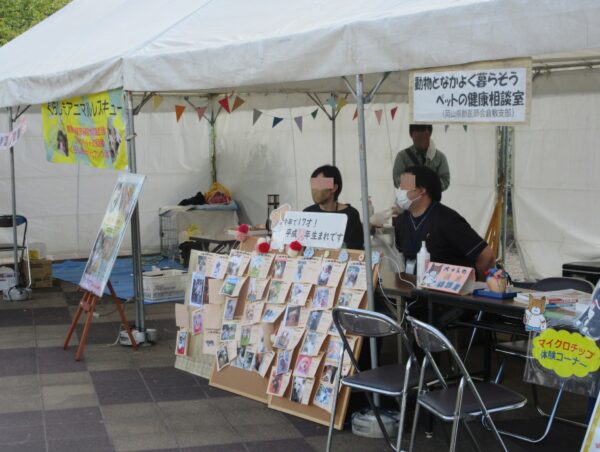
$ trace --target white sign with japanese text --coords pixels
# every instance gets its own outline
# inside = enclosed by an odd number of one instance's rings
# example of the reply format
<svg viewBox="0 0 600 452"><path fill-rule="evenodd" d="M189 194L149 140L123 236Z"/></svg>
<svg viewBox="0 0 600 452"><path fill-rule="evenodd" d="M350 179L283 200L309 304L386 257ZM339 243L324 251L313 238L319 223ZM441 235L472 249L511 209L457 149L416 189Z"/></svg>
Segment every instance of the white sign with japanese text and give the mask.
<svg viewBox="0 0 600 452"><path fill-rule="evenodd" d="M457 123L461 124L474 123L518 124L528 123L528 108L530 103L531 67L484 67L478 64L477 68L445 71L413 72L410 77L409 101L411 105L412 123Z"/></svg>
<svg viewBox="0 0 600 452"><path fill-rule="evenodd" d="M0 133L0 150L7 150L14 146L24 134L27 128L25 117L23 117L17 121L14 128L11 132L5 133Z"/></svg>
<svg viewBox="0 0 600 452"><path fill-rule="evenodd" d="M344 214L288 211L285 215L280 233L283 235L283 243L287 245L293 241L297 240L305 247L323 248L332 249L338 249L342 247L348 217Z"/></svg>

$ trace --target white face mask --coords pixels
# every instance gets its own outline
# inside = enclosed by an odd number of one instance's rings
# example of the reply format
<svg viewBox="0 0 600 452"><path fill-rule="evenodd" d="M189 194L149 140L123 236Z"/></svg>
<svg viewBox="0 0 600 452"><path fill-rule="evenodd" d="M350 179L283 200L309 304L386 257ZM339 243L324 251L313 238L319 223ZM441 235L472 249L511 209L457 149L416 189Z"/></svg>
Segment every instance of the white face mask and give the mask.
<svg viewBox="0 0 600 452"><path fill-rule="evenodd" d="M403 190L399 188L395 190L396 202L399 207L403 210L408 210L413 203L418 199L420 198L420 196L416 198L411 200L408 196L408 190Z"/></svg>

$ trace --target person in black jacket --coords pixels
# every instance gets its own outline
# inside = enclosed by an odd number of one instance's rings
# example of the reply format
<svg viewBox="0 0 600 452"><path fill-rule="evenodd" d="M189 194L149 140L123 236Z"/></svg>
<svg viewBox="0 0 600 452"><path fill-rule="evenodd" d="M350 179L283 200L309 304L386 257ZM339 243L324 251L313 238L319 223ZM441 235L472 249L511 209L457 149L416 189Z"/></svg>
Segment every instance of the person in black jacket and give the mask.
<svg viewBox="0 0 600 452"><path fill-rule="evenodd" d="M344 243L347 248L352 249L364 249L364 239L362 225L358 211L349 204L339 203L338 198L342 190L342 179L340 171L337 167L329 165L325 165L314 170L311 176L311 191L314 204L304 209L305 212L335 213L344 214L348 217L344 238Z"/></svg>

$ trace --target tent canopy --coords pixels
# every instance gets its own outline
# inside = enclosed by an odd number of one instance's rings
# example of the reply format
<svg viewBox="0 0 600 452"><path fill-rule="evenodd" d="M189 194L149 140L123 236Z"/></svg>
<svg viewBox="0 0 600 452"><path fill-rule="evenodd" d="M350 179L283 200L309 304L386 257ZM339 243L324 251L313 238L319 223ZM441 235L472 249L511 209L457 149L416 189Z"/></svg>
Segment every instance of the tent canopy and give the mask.
<svg viewBox="0 0 600 452"><path fill-rule="evenodd" d="M192 91L219 92L230 91L347 90L337 77L360 73L367 74L459 64L477 61L563 53L571 57L580 51L585 56L595 55L600 47L600 30L594 25L600 22L600 4L594 0L547 0L542 8L528 0L372 0L367 7L361 0L303 0L283 6L274 0L251 2L243 0L103 0L75 0L66 7L0 49L0 107L35 104L121 87L133 91ZM385 82L385 90L401 94L406 88L400 76Z"/></svg>

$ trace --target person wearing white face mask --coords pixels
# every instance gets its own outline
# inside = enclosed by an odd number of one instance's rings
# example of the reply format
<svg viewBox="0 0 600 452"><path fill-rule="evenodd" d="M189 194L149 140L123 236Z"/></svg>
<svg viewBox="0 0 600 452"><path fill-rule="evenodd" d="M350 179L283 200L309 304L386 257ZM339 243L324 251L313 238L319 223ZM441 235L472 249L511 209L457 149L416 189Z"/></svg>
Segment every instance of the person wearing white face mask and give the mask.
<svg viewBox="0 0 600 452"><path fill-rule="evenodd" d="M431 257L431 261L476 268L478 279L483 280L485 271L494 266L495 258L493 251L460 214L440 202L442 190L439 177L433 170L424 166L413 166L406 169L401 177L402 181L396 191L396 204L405 212L396 218L395 226L396 246L405 257L407 273L413 273L417 254L424 240Z"/></svg>

